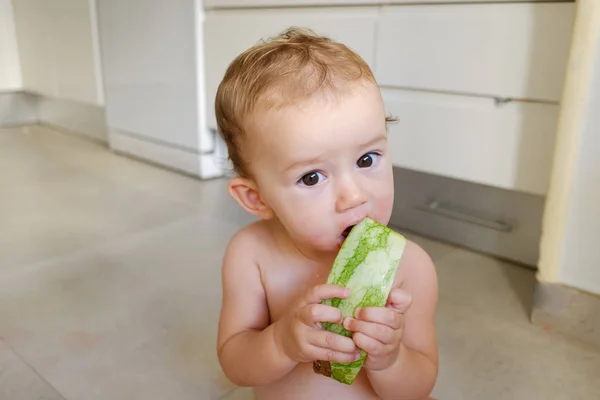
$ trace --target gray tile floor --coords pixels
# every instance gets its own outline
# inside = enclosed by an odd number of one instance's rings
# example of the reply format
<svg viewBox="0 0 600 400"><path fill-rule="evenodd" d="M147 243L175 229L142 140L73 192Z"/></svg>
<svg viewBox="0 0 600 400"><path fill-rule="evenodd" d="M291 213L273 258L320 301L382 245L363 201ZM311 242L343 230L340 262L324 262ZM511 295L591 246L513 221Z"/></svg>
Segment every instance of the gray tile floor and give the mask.
<svg viewBox="0 0 600 400"><path fill-rule="evenodd" d="M39 127L0 130L0 399L93 400L210 399L251 400L249 390L233 388L221 374L215 353L216 329L220 297L220 259L227 241L236 229L251 220L226 194L224 180L200 181L113 154L101 146L78 137ZM600 351L557 336L551 336L530 324L527 317L534 277L531 271L408 233L431 254L438 268L440 284L438 323L441 369L434 395L441 400L496 399L600 399Z"/></svg>

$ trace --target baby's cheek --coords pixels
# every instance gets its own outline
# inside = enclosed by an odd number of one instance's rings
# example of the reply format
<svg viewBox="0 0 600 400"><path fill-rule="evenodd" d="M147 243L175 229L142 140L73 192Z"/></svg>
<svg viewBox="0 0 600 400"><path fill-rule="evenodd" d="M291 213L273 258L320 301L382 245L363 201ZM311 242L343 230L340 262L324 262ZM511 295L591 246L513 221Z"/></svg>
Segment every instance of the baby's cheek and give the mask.
<svg viewBox="0 0 600 400"><path fill-rule="evenodd" d="M393 196L393 192L388 193L380 193L375 199L375 211L378 215L377 218L383 222L387 223L391 216L393 208L393 203L394 201Z"/></svg>

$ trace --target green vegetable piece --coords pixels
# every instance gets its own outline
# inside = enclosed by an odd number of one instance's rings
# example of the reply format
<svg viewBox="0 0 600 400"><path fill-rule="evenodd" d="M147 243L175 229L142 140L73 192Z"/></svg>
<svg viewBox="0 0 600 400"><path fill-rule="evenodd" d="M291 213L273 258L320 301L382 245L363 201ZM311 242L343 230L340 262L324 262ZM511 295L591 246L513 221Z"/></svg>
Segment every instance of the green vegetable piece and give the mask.
<svg viewBox="0 0 600 400"><path fill-rule="evenodd" d="M403 236L389 228L367 217L354 227L344 242L333 264L327 283L339 285L350 289L349 298L343 299L336 298L323 300L322 304L329 305L340 309L343 317L353 316L356 309L360 307L382 307L386 305L393 281L407 241ZM351 363L339 363L323 361L314 362L314 372L330 377L339 382L351 385L359 373L367 357L367 353L361 350L361 358ZM349 337L353 335L340 324L322 322L323 329Z"/></svg>

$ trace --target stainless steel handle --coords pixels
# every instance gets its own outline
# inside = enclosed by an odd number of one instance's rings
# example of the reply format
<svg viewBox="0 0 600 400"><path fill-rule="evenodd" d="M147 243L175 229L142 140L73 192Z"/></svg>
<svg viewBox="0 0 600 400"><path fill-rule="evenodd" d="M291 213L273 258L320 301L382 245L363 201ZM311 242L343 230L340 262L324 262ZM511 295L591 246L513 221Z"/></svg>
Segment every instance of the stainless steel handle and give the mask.
<svg viewBox="0 0 600 400"><path fill-rule="evenodd" d="M512 98L506 98L498 97L494 97L494 101L496 106L499 106L513 102L515 100Z"/></svg>
<svg viewBox="0 0 600 400"><path fill-rule="evenodd" d="M513 226L503 221L494 220L479 216L465 213L465 212L454 209L449 206L444 204L438 200L433 200L427 204L418 206L416 208L429 213L443 216L464 222L470 223L503 232L510 232L513 230Z"/></svg>

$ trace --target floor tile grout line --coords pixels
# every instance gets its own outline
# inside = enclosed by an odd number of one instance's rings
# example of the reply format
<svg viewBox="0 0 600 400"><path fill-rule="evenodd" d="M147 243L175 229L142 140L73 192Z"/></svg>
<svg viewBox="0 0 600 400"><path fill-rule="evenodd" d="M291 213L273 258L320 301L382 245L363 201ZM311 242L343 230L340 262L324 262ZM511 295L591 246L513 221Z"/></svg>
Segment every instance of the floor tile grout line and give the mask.
<svg viewBox="0 0 600 400"><path fill-rule="evenodd" d="M24 363L34 374L63 400L68 400L59 390L46 379L42 376L40 372L31 364L8 342L4 338L0 336L0 341L6 345L20 361Z"/></svg>

